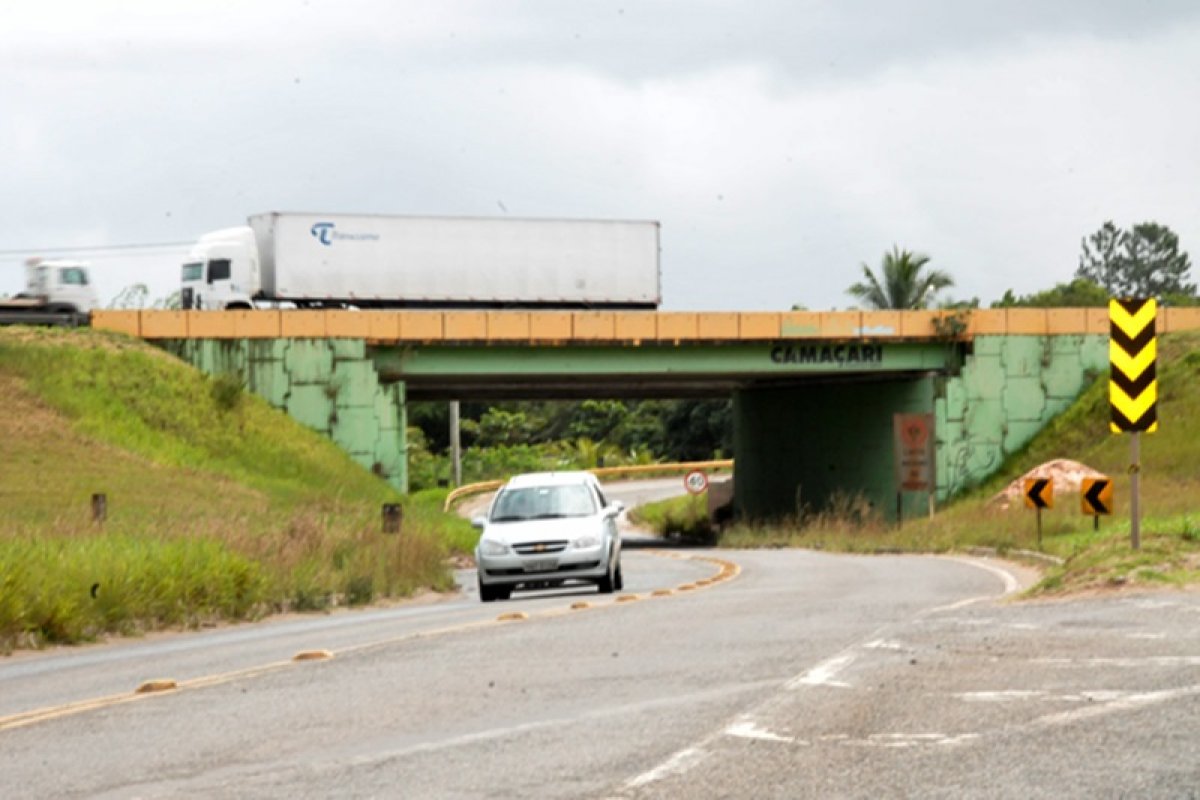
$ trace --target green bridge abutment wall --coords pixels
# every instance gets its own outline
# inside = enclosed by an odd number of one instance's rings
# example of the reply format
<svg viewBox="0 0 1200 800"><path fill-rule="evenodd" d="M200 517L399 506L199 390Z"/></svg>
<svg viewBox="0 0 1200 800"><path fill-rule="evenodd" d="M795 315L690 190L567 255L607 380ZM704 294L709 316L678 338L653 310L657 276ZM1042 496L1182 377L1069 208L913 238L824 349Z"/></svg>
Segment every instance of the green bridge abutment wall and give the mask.
<svg viewBox="0 0 1200 800"><path fill-rule="evenodd" d="M196 339L162 341L163 348L210 375L237 375L244 387L301 423L328 436L357 463L379 475L400 492L408 491L405 388L403 382L381 384L363 340L345 339Z"/></svg>

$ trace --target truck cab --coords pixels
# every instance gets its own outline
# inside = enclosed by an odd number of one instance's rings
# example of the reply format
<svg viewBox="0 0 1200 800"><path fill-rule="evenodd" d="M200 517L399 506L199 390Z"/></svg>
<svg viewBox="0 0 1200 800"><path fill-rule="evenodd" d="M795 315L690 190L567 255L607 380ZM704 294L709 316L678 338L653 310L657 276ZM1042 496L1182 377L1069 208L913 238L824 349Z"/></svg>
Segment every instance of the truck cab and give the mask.
<svg viewBox="0 0 1200 800"><path fill-rule="evenodd" d="M60 260L56 261L34 259L27 263L26 289L17 298L33 301L44 310L54 312L88 313L99 305L97 294L90 281L89 266L86 262Z"/></svg>
<svg viewBox="0 0 1200 800"><path fill-rule="evenodd" d="M253 300L259 289L259 258L254 234L250 227L237 227L217 231L203 235L192 248L182 266L181 304L184 309L248 309L253 307Z"/></svg>

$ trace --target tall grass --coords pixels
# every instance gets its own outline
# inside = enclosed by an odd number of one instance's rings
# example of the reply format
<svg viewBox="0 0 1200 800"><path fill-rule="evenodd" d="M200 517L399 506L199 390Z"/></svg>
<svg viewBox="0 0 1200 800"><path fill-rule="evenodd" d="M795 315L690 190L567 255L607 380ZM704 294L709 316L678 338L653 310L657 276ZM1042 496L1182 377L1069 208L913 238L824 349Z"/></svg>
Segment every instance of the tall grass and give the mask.
<svg viewBox="0 0 1200 800"><path fill-rule="evenodd" d="M247 619L282 610L319 610L452 587L447 554L474 545L469 523L440 513L445 492L403 498L328 441L225 380L208 378L168 355L128 338L89 331L26 330L0 329L0 489L0 651L46 643L84 641L108 632L133 633L162 627L198 625L221 619ZM382 534L380 508L384 502L403 502L405 522L401 534ZM94 491L107 494L109 514L103 524L91 522L89 498Z"/></svg>
<svg viewBox="0 0 1200 800"><path fill-rule="evenodd" d="M90 639L110 630L127 634L168 625L200 623L217 619L242 619L265 611L270 596L268 579L261 566L218 541L202 539L155 540L117 535L82 537L19 537L0 540L0 651L49 642L74 642Z"/></svg>

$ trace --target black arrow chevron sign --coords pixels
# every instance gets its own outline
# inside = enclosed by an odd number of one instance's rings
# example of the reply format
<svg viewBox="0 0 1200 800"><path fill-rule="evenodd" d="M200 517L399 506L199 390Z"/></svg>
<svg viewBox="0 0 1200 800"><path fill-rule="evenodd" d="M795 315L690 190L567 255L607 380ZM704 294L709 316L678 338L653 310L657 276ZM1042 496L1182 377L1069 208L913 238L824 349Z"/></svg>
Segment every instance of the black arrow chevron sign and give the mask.
<svg viewBox="0 0 1200 800"><path fill-rule="evenodd" d="M1049 479L1032 478L1025 480L1024 493L1026 505L1031 508L1040 509L1053 507L1053 486Z"/></svg>
<svg viewBox="0 0 1200 800"><path fill-rule="evenodd" d="M1155 299L1112 299L1110 303L1110 385L1111 429L1114 433L1131 432L1153 432L1157 430L1156 334L1155 327L1157 309Z"/></svg>
<svg viewBox="0 0 1200 800"><path fill-rule="evenodd" d="M1106 515L1112 513L1113 503L1113 488L1111 479L1107 477L1099 477L1095 478L1083 478L1081 485L1081 497L1082 513L1090 515Z"/></svg>

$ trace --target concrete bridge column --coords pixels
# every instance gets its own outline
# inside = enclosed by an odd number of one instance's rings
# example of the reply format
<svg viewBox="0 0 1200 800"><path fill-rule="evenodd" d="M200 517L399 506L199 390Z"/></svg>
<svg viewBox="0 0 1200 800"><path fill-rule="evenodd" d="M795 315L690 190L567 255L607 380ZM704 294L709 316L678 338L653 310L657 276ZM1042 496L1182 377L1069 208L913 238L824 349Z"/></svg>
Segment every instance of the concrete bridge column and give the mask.
<svg viewBox="0 0 1200 800"><path fill-rule="evenodd" d="M893 462L893 413L932 413L934 409L934 380L929 376L873 382L812 383L784 389L746 389L734 394L734 413L736 473L734 502L737 515L745 519L761 519L795 515L801 506L809 513L825 510L836 495L861 496L887 520L895 520L896 490ZM904 516L927 512L927 496L905 493Z"/></svg>

